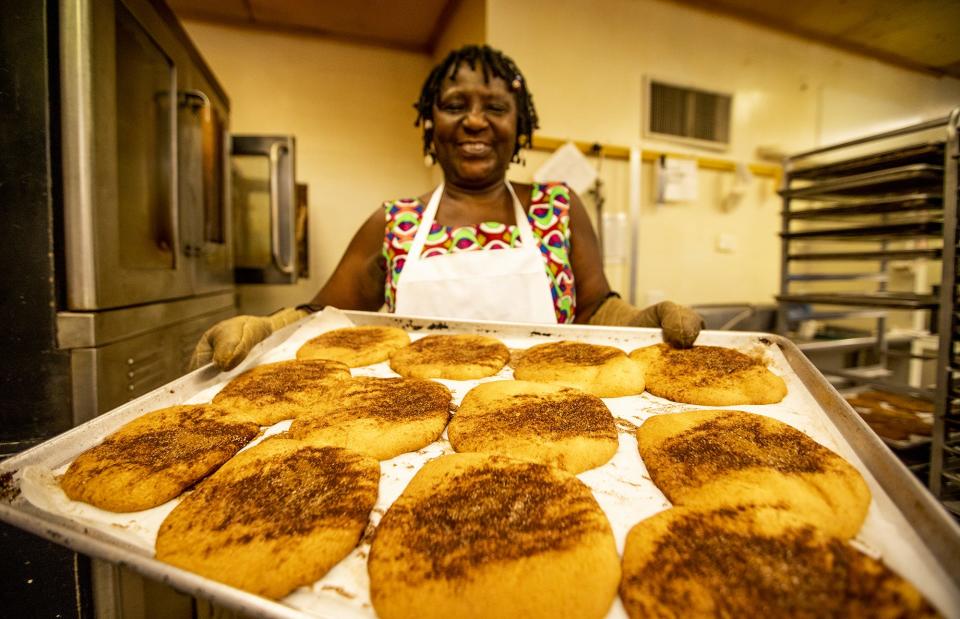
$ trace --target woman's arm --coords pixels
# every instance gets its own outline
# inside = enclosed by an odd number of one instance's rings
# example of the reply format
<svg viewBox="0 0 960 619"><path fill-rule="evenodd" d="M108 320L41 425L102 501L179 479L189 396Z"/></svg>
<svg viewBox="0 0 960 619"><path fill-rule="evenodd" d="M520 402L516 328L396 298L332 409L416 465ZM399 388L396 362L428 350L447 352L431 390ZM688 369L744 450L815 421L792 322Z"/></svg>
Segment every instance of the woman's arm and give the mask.
<svg viewBox="0 0 960 619"><path fill-rule="evenodd" d="M571 267L573 271L576 294L576 309L575 322L585 324L604 301L610 292L610 286L605 276L599 243L586 210L577 194L571 189L570 194L570 221Z"/></svg>
<svg viewBox="0 0 960 619"><path fill-rule="evenodd" d="M668 300L642 310L622 301L619 296L610 294L610 288L603 271L602 258L597 238L580 199L571 191L570 219L572 260L577 297L576 323L583 323L618 326L654 327L662 329L664 340L677 347L691 347L703 326L703 319L692 310Z"/></svg>
<svg viewBox="0 0 960 619"><path fill-rule="evenodd" d="M314 306L332 306L342 309L376 311L381 307L384 301L385 272L382 255L382 248L385 236L385 217L383 208L379 207L365 222L355 234L336 268L326 283L309 303Z"/></svg>

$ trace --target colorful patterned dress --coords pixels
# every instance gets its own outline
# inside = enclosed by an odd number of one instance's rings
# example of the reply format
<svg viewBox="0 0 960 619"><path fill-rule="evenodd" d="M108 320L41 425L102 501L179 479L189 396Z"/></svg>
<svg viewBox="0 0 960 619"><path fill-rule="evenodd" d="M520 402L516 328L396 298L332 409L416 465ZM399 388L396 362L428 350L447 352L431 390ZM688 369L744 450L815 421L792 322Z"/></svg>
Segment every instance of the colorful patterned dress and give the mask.
<svg viewBox="0 0 960 619"><path fill-rule="evenodd" d="M545 257L546 271L551 284L553 303L558 323L572 323L575 317L576 299L573 275L570 263L570 240L569 217L570 189L562 183L533 183L527 216L542 253ZM384 203L386 231L382 252L386 272L385 301L389 312L395 311L396 288L408 252L418 228L426 205L418 199L400 199ZM478 225L453 228L434 221L424 246L423 258L454 252L469 251L488 251L518 246L520 242L519 233L515 225L507 225L497 222L485 222Z"/></svg>

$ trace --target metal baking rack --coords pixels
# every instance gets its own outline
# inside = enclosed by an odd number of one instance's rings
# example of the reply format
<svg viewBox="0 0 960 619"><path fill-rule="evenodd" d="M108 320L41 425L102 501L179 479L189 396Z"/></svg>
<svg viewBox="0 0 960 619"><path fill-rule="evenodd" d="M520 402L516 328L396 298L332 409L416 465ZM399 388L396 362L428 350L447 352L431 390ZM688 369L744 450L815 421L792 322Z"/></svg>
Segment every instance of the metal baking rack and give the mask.
<svg viewBox="0 0 960 619"><path fill-rule="evenodd" d="M783 205L781 232L781 282L778 311L778 330L790 336L839 386L867 386L933 401L935 410L932 440L909 442L929 444L929 454L911 467L955 516L960 515L960 357L956 345L960 335L957 270L958 175L960 107L945 117L794 155L784 161ZM810 338L811 326L820 324L848 330L847 337ZM893 450L903 447L903 442L887 440Z"/></svg>

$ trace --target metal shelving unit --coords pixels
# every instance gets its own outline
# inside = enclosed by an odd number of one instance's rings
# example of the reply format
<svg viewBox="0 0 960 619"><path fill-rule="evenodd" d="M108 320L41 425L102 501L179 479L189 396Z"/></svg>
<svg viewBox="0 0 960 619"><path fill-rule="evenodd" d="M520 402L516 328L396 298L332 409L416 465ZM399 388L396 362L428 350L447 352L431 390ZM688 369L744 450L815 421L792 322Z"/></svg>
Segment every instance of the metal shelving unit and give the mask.
<svg viewBox="0 0 960 619"><path fill-rule="evenodd" d="M911 468L928 476L929 488L951 512L960 517L960 310L958 279L958 168L960 164L960 106L946 117L798 154L785 160L781 241L781 288L778 297L778 330L796 340L810 354L863 352L860 365L823 370L844 384L864 385L933 402L934 422L927 463L910 462ZM847 329L849 337L804 341L804 321L842 320L857 326ZM929 364L924 372L910 372L910 380L903 377L902 363ZM920 340L935 341L936 351L922 351L912 345ZM890 330L896 321L910 323L913 329ZM924 277L903 278L901 274L910 270ZM913 288L905 287L902 279L910 279ZM916 380L916 376L929 376L929 381ZM927 335L918 326L930 327Z"/></svg>

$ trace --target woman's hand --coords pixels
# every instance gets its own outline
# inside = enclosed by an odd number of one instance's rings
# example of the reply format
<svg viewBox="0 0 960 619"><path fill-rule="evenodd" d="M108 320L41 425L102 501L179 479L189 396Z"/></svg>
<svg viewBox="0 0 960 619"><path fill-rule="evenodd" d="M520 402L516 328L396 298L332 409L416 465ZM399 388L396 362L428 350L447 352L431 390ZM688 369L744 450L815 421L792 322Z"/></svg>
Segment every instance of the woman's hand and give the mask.
<svg viewBox="0 0 960 619"><path fill-rule="evenodd" d="M254 346L265 339L275 331L308 315L307 311L290 308L285 308L267 317L240 315L217 323L203 334L194 351L189 368L193 370L212 362L214 366L223 371L233 369L246 357Z"/></svg>
<svg viewBox="0 0 960 619"><path fill-rule="evenodd" d="M704 324L703 320L693 309L668 301L664 301L641 310L625 302L615 295L605 300L589 320L589 324L615 326L650 327L662 329L664 341L678 348L687 348L692 346Z"/></svg>

